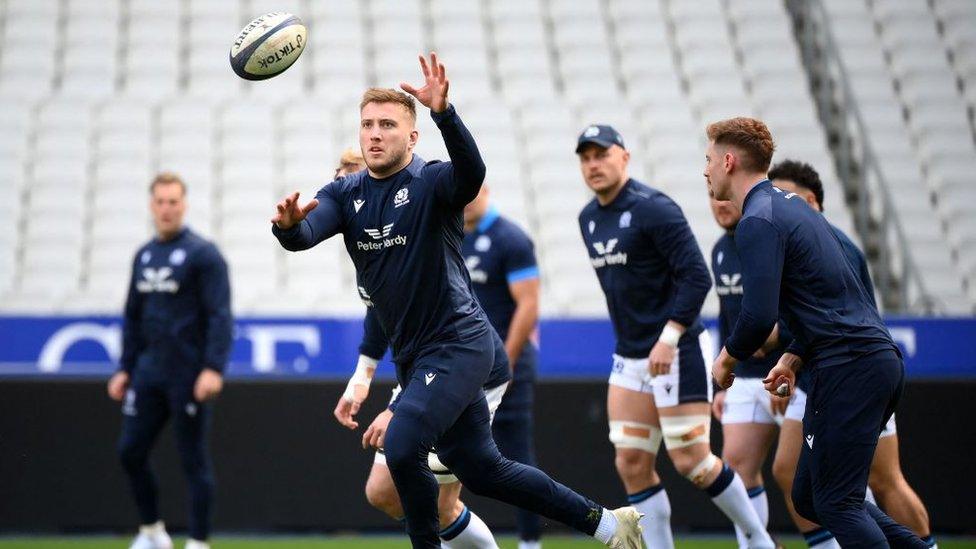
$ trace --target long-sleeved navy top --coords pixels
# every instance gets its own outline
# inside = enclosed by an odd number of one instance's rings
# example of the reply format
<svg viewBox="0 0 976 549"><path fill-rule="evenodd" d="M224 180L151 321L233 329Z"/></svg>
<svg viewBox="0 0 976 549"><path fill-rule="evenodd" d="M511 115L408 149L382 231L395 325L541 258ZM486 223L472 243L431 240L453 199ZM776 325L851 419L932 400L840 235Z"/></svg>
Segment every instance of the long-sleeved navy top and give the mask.
<svg viewBox="0 0 976 549"><path fill-rule="evenodd" d="M733 332L726 342L726 352L740 361L748 359L765 341L778 318L785 321L794 338L786 352L796 352L811 367L827 367L850 362L863 355L885 349L898 351L860 279L828 222L794 193L785 193L764 180L754 186L745 197L742 218L735 229L735 241L742 267L743 295L741 310Z"/></svg>
<svg viewBox="0 0 976 549"><path fill-rule="evenodd" d="M472 294L468 275L461 253L463 207L477 195L484 180L486 169L475 142L453 107L449 106L443 113L430 113L441 132L451 161L426 163L416 155L406 168L386 178L378 179L363 171L338 179L324 186L316 196L320 204L300 223L284 231L273 225L273 232L284 248L294 251L307 249L330 237L341 233L356 270L358 288L364 302L375 309L376 319L390 339L399 376L406 373L418 353L444 342L462 340L482 334L489 328L486 316Z"/></svg>
<svg viewBox="0 0 976 549"><path fill-rule="evenodd" d="M516 307L508 284L539 277L539 272L531 239L514 223L500 215L496 208L490 207L474 231L465 234L462 244L462 251L472 284L474 293L486 313L491 324L502 340L506 338ZM388 341L371 308L367 310L364 325L364 334L360 349L361 354L379 360L385 353ZM507 380L508 365L497 361L485 386L490 389ZM516 367L515 374L532 377L535 372ZM504 355L505 349L501 348L495 351Z"/></svg>
<svg viewBox="0 0 976 549"><path fill-rule="evenodd" d="M168 380L192 382L204 367L223 372L231 350L233 321L230 304L230 288L227 265L216 246L184 227L176 237L166 241L154 239L141 247L134 256L130 285L124 313L121 368L129 373L142 372L159 374Z"/></svg>
<svg viewBox="0 0 976 549"><path fill-rule="evenodd" d="M855 271L870 300L871 304L877 308L874 292L873 282L871 278L866 257L863 253L843 231L831 224L830 227L841 245L844 253L848 261Z"/></svg>
<svg viewBox="0 0 976 549"><path fill-rule="evenodd" d="M727 232L713 245L711 265L714 277L715 287L719 302L718 327L720 341L723 346L733 330L740 312L744 288L741 265L732 232ZM762 358L750 357L736 366L735 373L740 378L764 378L782 355L783 350L792 339L785 327L780 322L779 344L776 350L768 353Z"/></svg>
<svg viewBox="0 0 976 549"><path fill-rule="evenodd" d="M647 356L668 321L673 320L688 328L684 337L697 337L703 329L699 319L700 311L711 285L708 268L684 215L678 205L663 193L630 179L612 202L602 207L595 199L585 206L579 216L579 224L586 247L606 298L617 341L615 353L628 358L641 358Z"/></svg>

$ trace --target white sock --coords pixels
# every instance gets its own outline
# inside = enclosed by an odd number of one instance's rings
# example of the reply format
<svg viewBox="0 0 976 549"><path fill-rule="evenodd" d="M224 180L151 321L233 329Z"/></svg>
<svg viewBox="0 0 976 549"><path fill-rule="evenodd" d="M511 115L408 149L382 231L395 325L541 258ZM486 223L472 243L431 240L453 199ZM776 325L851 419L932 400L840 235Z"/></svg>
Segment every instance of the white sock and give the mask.
<svg viewBox="0 0 976 549"><path fill-rule="evenodd" d="M748 547L774 547L775 545L765 528L761 523L757 514L750 501L744 485L740 477L725 465L723 463L723 470L710 487L706 488L706 492L711 496L713 502L735 525L743 530Z"/></svg>
<svg viewBox="0 0 976 549"><path fill-rule="evenodd" d="M602 543L607 544L615 533L618 526L618 522L611 510L604 508L600 520L593 537Z"/></svg>
<svg viewBox="0 0 976 549"><path fill-rule="evenodd" d="M630 504L645 516L639 521L642 528L642 536L647 547L669 549L674 547L673 537L670 525L671 506L667 494L660 484L639 494L634 494L629 497ZM650 491L655 491L652 495L638 501L633 501Z"/></svg>
<svg viewBox="0 0 976 549"><path fill-rule="evenodd" d="M530 541L520 540L518 543L518 549L542 549L541 541Z"/></svg>
<svg viewBox="0 0 976 549"><path fill-rule="evenodd" d="M875 505L876 506L878 505L874 495L870 487L867 487L866 490L865 497L865 501L866 501Z"/></svg>
<svg viewBox="0 0 976 549"><path fill-rule="evenodd" d="M162 534L166 534L165 526L162 520L157 521L157 522L150 524L141 525L139 529L140 533L150 536Z"/></svg>
<svg viewBox="0 0 976 549"><path fill-rule="evenodd" d="M752 505L760 521L765 529L768 525L768 518L769 514L767 493L761 484L760 486L747 490L747 494ZM739 547L748 547L748 540L746 540L742 530L738 525L735 525L736 536L739 543Z"/></svg>
<svg viewBox="0 0 976 549"><path fill-rule="evenodd" d="M491 531L482 519L465 507L454 523L441 531L442 546L451 549L497 549L497 545Z"/></svg>
<svg viewBox="0 0 976 549"><path fill-rule="evenodd" d="M191 538L186 541L185 549L211 549L208 543L204 541L196 540Z"/></svg>

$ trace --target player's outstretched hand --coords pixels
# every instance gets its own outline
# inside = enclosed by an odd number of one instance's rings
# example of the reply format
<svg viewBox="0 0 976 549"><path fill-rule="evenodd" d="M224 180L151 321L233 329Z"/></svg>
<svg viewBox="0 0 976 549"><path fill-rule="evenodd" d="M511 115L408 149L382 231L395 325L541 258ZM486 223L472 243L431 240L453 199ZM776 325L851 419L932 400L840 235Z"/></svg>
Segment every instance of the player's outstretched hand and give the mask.
<svg viewBox="0 0 976 549"><path fill-rule="evenodd" d="M221 373L205 367L198 376L194 386L194 398L199 402L204 402L216 398L222 390L223 384L223 378Z"/></svg>
<svg viewBox="0 0 976 549"><path fill-rule="evenodd" d="M364 449L371 447L378 449L382 449L386 431L393 416L393 412L387 408L377 416L367 429L362 438L362 445Z"/></svg>
<svg viewBox="0 0 976 549"><path fill-rule="evenodd" d="M352 430L358 428L359 424L354 420L354 416L358 413L362 401L356 402L355 400L347 399L344 394L339 399L334 411L334 415L340 424Z"/></svg>
<svg viewBox="0 0 976 549"><path fill-rule="evenodd" d="M674 360L676 352L676 348L662 341L658 341L654 346L650 352L648 366L651 376L666 375L670 373L671 366Z"/></svg>
<svg viewBox="0 0 976 549"><path fill-rule="evenodd" d="M271 222L275 224L281 229L286 230L301 222L318 204L318 199L313 199L303 207L298 205L299 191L295 192L286 197L276 205L276 214L271 218Z"/></svg>
<svg viewBox="0 0 976 549"><path fill-rule="evenodd" d="M112 400L119 401L123 400L124 397L129 385L130 376L126 371L120 370L111 377L107 385L107 391L109 396Z"/></svg>
<svg viewBox="0 0 976 549"><path fill-rule="evenodd" d="M405 82L399 84L403 90L413 96L422 104L435 113L443 112L448 107L448 97L449 81L446 76L445 66L439 62L435 52L431 52L429 64L423 55L419 56L420 65L425 79L425 84L419 89Z"/></svg>

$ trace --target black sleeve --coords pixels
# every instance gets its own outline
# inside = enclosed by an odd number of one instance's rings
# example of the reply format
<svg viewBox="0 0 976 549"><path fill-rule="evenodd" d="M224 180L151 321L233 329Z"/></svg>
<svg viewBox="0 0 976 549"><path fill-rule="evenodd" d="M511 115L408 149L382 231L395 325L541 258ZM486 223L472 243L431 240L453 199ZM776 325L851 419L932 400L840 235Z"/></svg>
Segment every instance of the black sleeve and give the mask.
<svg viewBox="0 0 976 549"><path fill-rule="evenodd" d="M437 173L434 184L437 196L454 209L461 209L478 195L486 174L486 167L474 139L457 114L453 105L449 105L447 109L440 113L430 112L432 117L442 134L451 162L442 164Z"/></svg>
<svg viewBox="0 0 976 549"><path fill-rule="evenodd" d="M206 345L204 355L204 367L220 372L224 370L228 361L232 345L233 321L231 311L231 295L227 264L216 248L211 245L201 257L200 268L200 297L206 320Z"/></svg>
<svg viewBox="0 0 976 549"><path fill-rule="evenodd" d="M360 354L379 361L384 355L389 345L388 339L377 319L376 314L373 307L367 308L364 320L364 331L363 338L359 347Z"/></svg>
<svg viewBox="0 0 976 549"><path fill-rule="evenodd" d="M137 283L138 256L133 262L128 293L124 308L122 330L122 351L120 363L121 369L131 374L136 366L139 354L142 350L143 344L140 333L140 321L142 305L142 295L138 292Z"/></svg>

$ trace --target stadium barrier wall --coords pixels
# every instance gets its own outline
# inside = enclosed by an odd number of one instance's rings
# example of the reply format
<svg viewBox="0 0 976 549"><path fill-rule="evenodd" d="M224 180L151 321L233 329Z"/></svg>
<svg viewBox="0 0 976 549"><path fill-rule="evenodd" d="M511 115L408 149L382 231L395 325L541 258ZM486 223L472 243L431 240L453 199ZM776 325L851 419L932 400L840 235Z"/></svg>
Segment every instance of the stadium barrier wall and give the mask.
<svg viewBox="0 0 976 549"><path fill-rule="evenodd" d="M362 332L362 319L306 318L268 318L238 318L235 324L234 346L228 371L230 377L267 378L308 378L345 379L355 366ZM116 317L54 317L0 316L0 378L12 375L108 376L121 353L121 320ZM913 378L976 378L976 318L893 318L886 319L891 334L901 347L909 376ZM543 378L574 379L606 378L614 345L611 324L606 320L566 320L546 319L540 325L539 375ZM382 366L377 375L391 377L394 369ZM715 319L705 319L706 326L715 331Z"/></svg>
<svg viewBox="0 0 976 549"><path fill-rule="evenodd" d="M231 378L216 406L212 442L217 482L215 526L220 531L335 532L368 529L396 529L396 525L368 506L362 491L373 455L360 447L361 432L383 405L390 383L379 383L360 416L361 428L353 433L339 426L330 415L345 383L319 379L259 380ZM133 531L138 520L114 450L122 417L119 405L106 397L103 377L31 377L0 380L0 532L50 532ZM971 472L974 437L971 401L976 381L910 381L898 413L903 468L909 480L927 504L936 533L976 533L972 509L964 503L976 490L976 476ZM539 463L556 478L608 505L621 504L625 495L614 472L612 448L607 439L604 379L557 381L543 379L537 388L536 439ZM675 473L668 459L657 460L673 506L673 526L678 535L690 530L732 532L725 520L704 495ZM162 517L178 532L186 527L186 493L170 427L166 427L153 458L160 482ZM466 502L499 532L514 527L513 513L504 505L465 494ZM767 464L772 530L793 532ZM720 443L720 428L713 427L714 442ZM551 524L545 530L563 529Z"/></svg>

